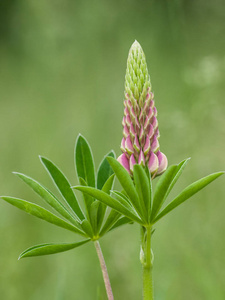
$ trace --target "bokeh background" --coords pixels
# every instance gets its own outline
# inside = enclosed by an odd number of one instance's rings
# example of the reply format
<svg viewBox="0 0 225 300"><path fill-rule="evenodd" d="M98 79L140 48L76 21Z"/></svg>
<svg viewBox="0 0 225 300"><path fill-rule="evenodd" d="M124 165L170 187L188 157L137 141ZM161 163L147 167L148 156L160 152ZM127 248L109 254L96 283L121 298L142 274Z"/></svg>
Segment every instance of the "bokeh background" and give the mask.
<svg viewBox="0 0 225 300"><path fill-rule="evenodd" d="M161 150L167 155L170 165L188 157L192 158L173 194L174 195L191 182L212 172L225 169L225 107L224 103L225 87L225 11L223 0L195 1L168 0L110 1L70 1L0 0L0 194L16 196L41 204L41 200L22 182L10 172L17 171L30 175L55 191L54 186L39 161L38 154L44 155L54 161L64 172L73 184L77 183L73 161L74 142L78 133L82 133L88 140L92 147L97 167L102 157L112 148L120 155L119 147L122 134L121 122L123 111L124 78L128 51L135 38L141 43L146 55L157 106L161 136L160 140ZM224 184L222 177L158 223L153 239L155 292L156 300L225 300ZM25 249L33 245L46 242L72 242L80 239L71 233L35 218L1 201L0 209L0 295L3 300L25 299L34 300L106 299L101 273L94 247L91 243L66 253L17 261L18 255ZM141 267L139 261L139 228L135 225L129 225L108 235L101 240L116 299L141 300Z"/></svg>

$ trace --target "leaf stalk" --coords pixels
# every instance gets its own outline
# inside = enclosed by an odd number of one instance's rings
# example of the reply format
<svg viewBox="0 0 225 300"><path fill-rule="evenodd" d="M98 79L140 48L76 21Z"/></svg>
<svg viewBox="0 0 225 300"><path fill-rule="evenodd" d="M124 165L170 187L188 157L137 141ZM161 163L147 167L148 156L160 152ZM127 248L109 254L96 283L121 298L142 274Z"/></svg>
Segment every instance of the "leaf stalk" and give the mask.
<svg viewBox="0 0 225 300"><path fill-rule="evenodd" d="M105 285L107 295L108 299L109 300L114 300L114 298L112 290L108 273L106 265L102 251L100 245L99 241L95 241L94 243L99 260L102 272Z"/></svg>

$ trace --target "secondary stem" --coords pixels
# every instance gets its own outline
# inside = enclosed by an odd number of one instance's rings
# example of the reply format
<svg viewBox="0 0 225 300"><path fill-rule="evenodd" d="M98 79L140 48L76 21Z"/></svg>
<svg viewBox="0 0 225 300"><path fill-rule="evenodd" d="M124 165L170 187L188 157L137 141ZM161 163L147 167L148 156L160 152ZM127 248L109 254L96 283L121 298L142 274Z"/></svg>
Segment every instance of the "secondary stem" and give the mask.
<svg viewBox="0 0 225 300"><path fill-rule="evenodd" d="M153 287L152 268L152 264L151 245L151 226L147 226L149 227L146 227L142 237L142 248L144 256L141 262L142 262L143 274L143 299L146 300L153 300Z"/></svg>
<svg viewBox="0 0 225 300"><path fill-rule="evenodd" d="M96 241L94 242L95 246L98 256L100 264L102 271L104 281L107 294L108 300L114 300L114 299L110 282L108 274L106 265L102 251L100 245L99 241Z"/></svg>

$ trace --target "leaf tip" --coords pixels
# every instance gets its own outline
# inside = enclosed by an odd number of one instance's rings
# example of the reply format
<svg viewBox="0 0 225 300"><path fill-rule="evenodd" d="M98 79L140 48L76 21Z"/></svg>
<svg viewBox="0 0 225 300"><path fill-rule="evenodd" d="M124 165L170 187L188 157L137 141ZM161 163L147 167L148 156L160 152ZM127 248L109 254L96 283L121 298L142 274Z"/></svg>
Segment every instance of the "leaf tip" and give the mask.
<svg viewBox="0 0 225 300"><path fill-rule="evenodd" d="M44 164L45 157L41 155L38 155L39 158L42 164Z"/></svg>
<svg viewBox="0 0 225 300"><path fill-rule="evenodd" d="M113 149L109 152L109 156L112 156L110 157L116 158L116 154L114 150ZM113 155L110 155L111 154Z"/></svg>
<svg viewBox="0 0 225 300"><path fill-rule="evenodd" d="M81 139L85 140L84 136L83 136L80 132L77 137L77 141L79 141Z"/></svg>
<svg viewBox="0 0 225 300"><path fill-rule="evenodd" d="M218 172L219 176L223 175L225 172L225 171L222 171Z"/></svg>
<svg viewBox="0 0 225 300"><path fill-rule="evenodd" d="M69 188L74 189L79 189L79 186L72 186Z"/></svg>
<svg viewBox="0 0 225 300"><path fill-rule="evenodd" d="M23 175L21 173L14 171L11 173L18 176Z"/></svg>
<svg viewBox="0 0 225 300"><path fill-rule="evenodd" d="M112 163L114 159L115 161L115 158L111 156L107 156L106 158L110 164L111 161Z"/></svg>

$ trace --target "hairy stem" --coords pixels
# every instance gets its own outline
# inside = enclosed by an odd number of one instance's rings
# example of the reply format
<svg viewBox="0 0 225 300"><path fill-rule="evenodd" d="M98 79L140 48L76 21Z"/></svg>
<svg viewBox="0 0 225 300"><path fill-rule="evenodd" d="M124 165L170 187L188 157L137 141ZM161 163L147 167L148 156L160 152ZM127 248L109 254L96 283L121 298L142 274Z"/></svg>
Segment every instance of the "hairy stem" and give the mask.
<svg viewBox="0 0 225 300"><path fill-rule="evenodd" d="M151 226L142 229L142 252L141 259L143 274L143 299L146 300L153 300L153 287L152 268L152 263L151 244Z"/></svg>
<svg viewBox="0 0 225 300"><path fill-rule="evenodd" d="M100 245L99 241L96 241L94 242L95 246L98 256L100 264L102 271L104 281L107 294L108 300L114 300L114 299L110 282L108 274L106 265L102 251Z"/></svg>

